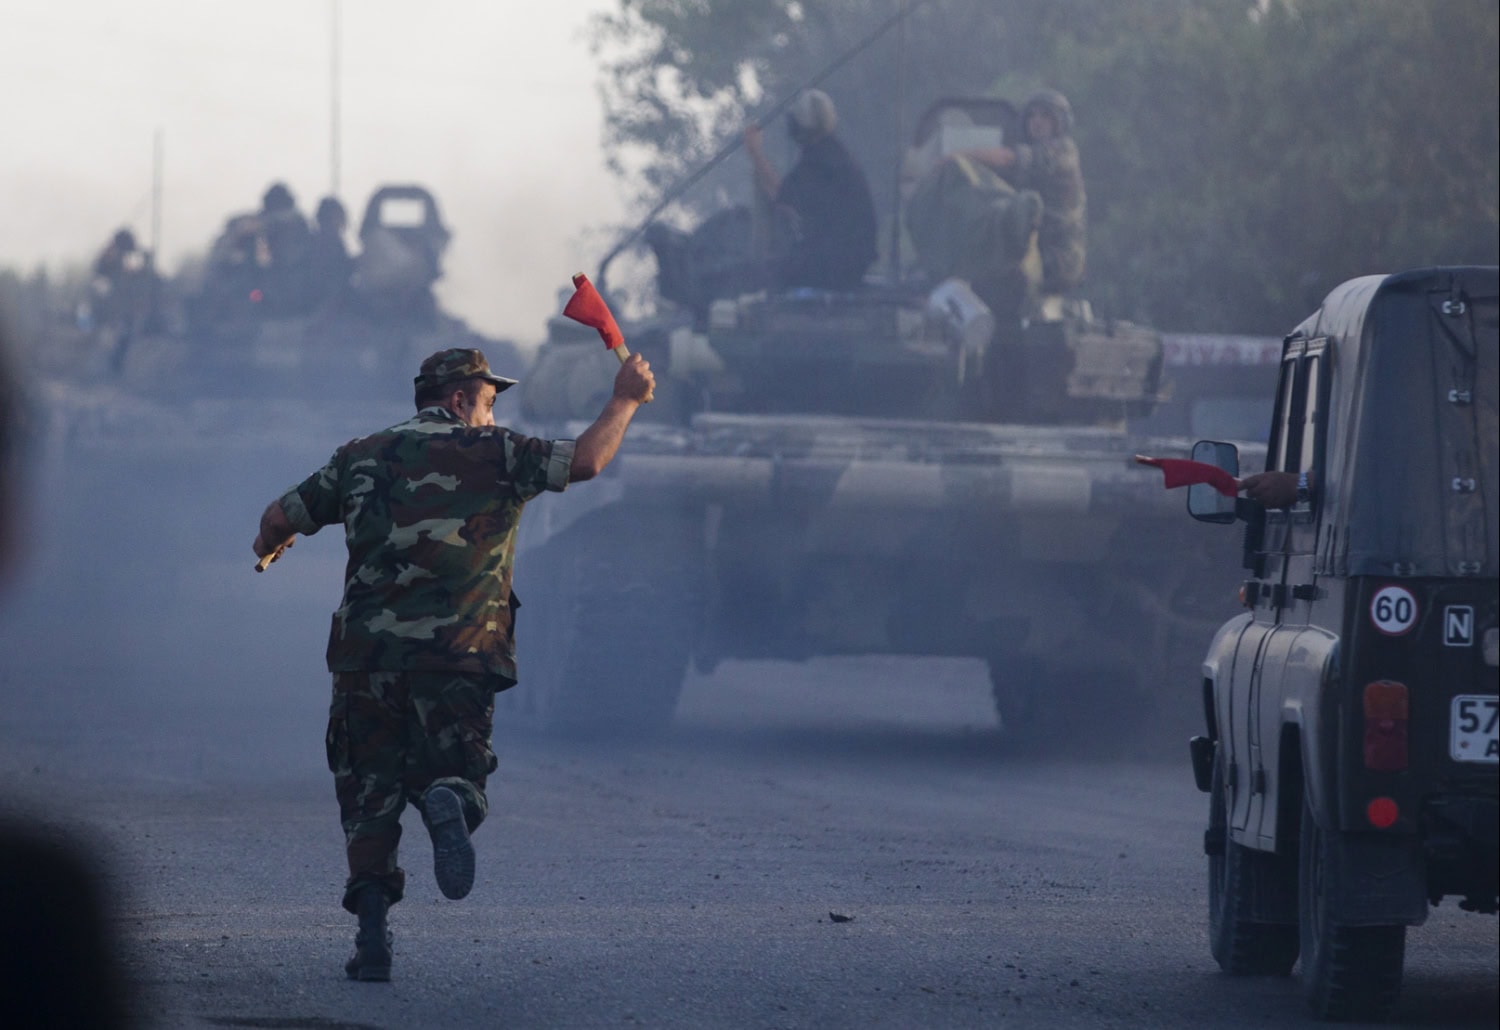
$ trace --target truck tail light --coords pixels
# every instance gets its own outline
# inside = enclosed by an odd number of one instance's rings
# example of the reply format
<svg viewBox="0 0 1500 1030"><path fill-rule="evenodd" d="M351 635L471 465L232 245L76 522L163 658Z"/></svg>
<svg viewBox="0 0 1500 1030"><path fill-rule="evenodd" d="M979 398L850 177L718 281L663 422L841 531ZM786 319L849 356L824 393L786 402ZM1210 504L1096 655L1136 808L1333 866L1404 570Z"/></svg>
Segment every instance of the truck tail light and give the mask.
<svg viewBox="0 0 1500 1030"><path fill-rule="evenodd" d="M1408 690L1405 685L1394 681L1382 680L1367 684L1364 689L1363 704L1365 718L1363 753L1365 768L1377 771L1402 771L1408 767Z"/></svg>
<svg viewBox="0 0 1500 1030"><path fill-rule="evenodd" d="M1367 805L1367 818L1372 825L1379 829L1386 829L1395 824L1400 814L1398 805L1394 800L1388 797L1378 797L1371 800Z"/></svg>

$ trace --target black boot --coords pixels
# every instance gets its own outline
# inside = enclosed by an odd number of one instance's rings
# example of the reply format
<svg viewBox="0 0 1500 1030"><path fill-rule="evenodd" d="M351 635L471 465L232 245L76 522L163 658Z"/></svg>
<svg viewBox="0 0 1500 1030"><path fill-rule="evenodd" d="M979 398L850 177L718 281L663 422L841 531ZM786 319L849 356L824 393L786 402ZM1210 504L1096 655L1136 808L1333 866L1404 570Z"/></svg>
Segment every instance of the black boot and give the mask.
<svg viewBox="0 0 1500 1030"><path fill-rule="evenodd" d="M437 883L445 897L456 900L464 898L471 890L475 874L475 851L471 841L461 800L451 788L444 786L432 786L423 795L422 812L434 847L434 870Z"/></svg>
<svg viewBox="0 0 1500 1030"><path fill-rule="evenodd" d="M345 966L346 974L354 980L386 982L390 980L393 937L387 925L388 899L383 889L378 884L368 884L360 889L357 901L359 927L356 939L356 950Z"/></svg>

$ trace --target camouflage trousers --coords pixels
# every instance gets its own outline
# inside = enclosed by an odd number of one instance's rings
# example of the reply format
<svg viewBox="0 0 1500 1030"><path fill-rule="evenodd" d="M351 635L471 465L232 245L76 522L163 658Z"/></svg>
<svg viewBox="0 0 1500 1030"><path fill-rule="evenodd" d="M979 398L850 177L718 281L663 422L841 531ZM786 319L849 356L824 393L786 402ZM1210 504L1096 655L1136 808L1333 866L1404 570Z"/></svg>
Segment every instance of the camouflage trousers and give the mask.
<svg viewBox="0 0 1500 1030"><path fill-rule="evenodd" d="M345 838L349 873L342 905L353 914L358 890L370 882L380 884L393 904L404 896L405 873L396 861L402 829L399 821L408 801L420 809L422 795L433 784L451 787L461 799L471 833L487 815L486 779L498 764L491 745L495 691L509 682L492 676L441 672L335 672L326 741L328 766L333 774Z"/></svg>

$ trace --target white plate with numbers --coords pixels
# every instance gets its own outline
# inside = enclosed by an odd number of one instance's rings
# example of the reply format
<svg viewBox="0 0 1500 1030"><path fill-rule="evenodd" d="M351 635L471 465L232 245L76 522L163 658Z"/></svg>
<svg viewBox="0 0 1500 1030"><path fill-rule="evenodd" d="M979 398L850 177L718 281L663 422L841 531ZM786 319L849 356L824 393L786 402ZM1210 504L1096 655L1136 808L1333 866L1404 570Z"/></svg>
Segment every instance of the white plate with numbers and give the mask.
<svg viewBox="0 0 1500 1030"><path fill-rule="evenodd" d="M1500 699L1493 695L1458 695L1452 699L1450 742L1450 756L1454 761L1490 763L1500 762L1500 733L1496 732L1500 724Z"/></svg>

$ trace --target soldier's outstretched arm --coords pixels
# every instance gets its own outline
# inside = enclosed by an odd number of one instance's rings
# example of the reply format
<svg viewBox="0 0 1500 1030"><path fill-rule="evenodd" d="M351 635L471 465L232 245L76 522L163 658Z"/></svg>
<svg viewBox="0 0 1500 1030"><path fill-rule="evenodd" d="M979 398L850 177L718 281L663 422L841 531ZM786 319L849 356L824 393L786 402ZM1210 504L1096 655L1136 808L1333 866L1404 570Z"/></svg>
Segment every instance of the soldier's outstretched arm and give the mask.
<svg viewBox="0 0 1500 1030"><path fill-rule="evenodd" d="M637 408L651 396L655 382L649 363L637 352L630 356L616 374L612 395L595 421L577 438L569 482L585 481L598 475L614 458Z"/></svg>
<svg viewBox="0 0 1500 1030"><path fill-rule="evenodd" d="M780 191L781 179L764 152L762 140L762 128L756 124L752 124L744 130L743 137L747 153L752 161L752 178L759 193L768 201L774 201Z"/></svg>
<svg viewBox="0 0 1500 1030"><path fill-rule="evenodd" d="M1301 475L1295 472L1273 470L1250 475L1240 480L1240 490L1251 500L1267 508L1286 509L1309 497L1314 484L1312 469Z"/></svg>
<svg viewBox="0 0 1500 1030"><path fill-rule="evenodd" d="M252 545L253 551L262 560L256 565L257 571L261 571L280 556L281 552L293 545L295 533L278 499L267 506L261 517L258 533Z"/></svg>

